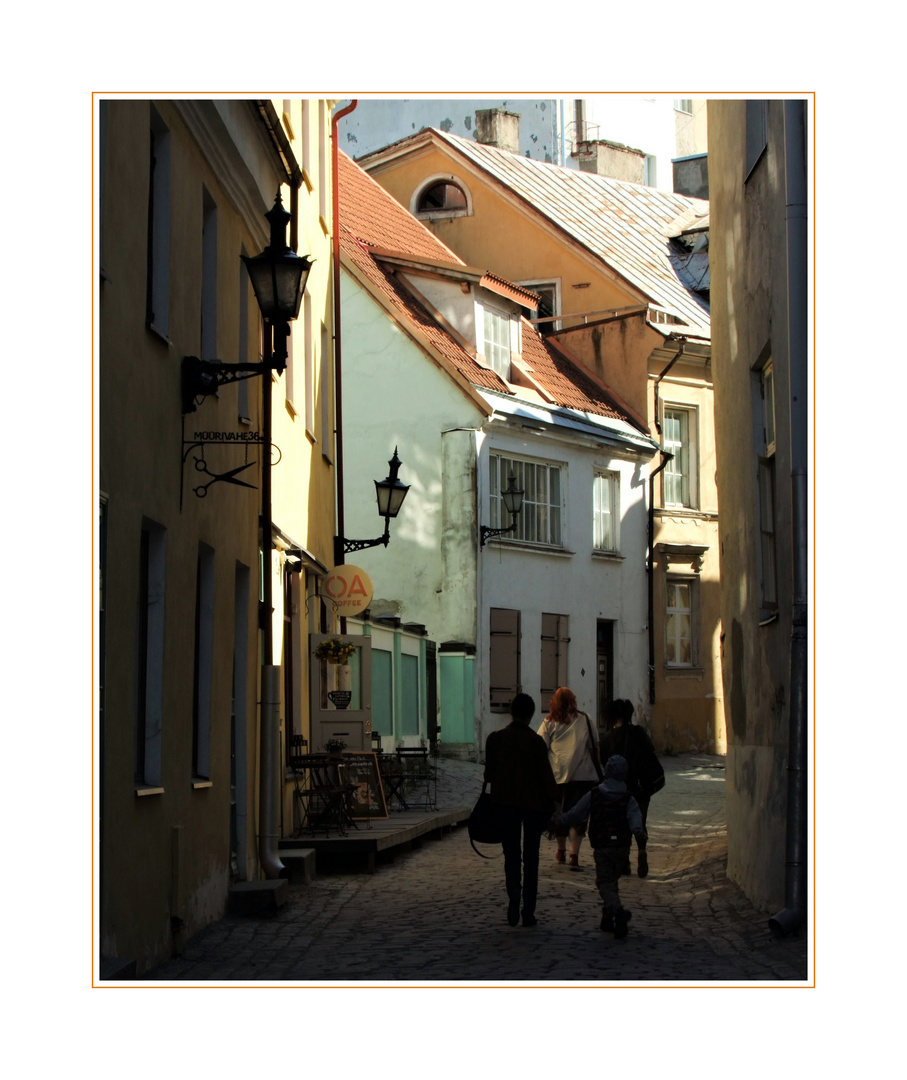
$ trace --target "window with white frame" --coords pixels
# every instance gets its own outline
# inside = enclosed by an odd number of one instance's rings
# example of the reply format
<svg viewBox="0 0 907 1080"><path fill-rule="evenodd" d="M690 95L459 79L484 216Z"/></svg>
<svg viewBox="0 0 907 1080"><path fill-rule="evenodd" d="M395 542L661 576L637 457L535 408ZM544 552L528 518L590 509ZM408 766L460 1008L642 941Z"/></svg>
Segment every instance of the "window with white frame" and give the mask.
<svg viewBox="0 0 907 1080"><path fill-rule="evenodd" d="M559 281L530 280L516 283L539 296L539 305L534 317L536 319L548 319L552 321L540 323L537 328L541 333L548 333L561 328L561 322L552 318L561 313Z"/></svg>
<svg viewBox="0 0 907 1080"><path fill-rule="evenodd" d="M485 306L484 311L484 354L486 363L504 379L509 381L511 376L511 320L509 315Z"/></svg>
<svg viewBox="0 0 907 1080"><path fill-rule="evenodd" d="M619 552L619 473L597 470L593 482L593 547L595 551L610 552Z"/></svg>
<svg viewBox="0 0 907 1080"><path fill-rule="evenodd" d="M691 508L696 506L698 473L698 457L696 444L697 420L695 408L665 405L662 425L663 443L665 451L673 455L662 473L663 506L678 506Z"/></svg>
<svg viewBox="0 0 907 1080"><path fill-rule="evenodd" d="M665 660L667 667L691 667L695 666L693 623L694 625L694 597L698 583L695 579L688 579L668 577L666 581Z"/></svg>
<svg viewBox="0 0 907 1080"><path fill-rule="evenodd" d="M564 465L512 458L501 455L491 455L489 461L490 520L492 528L508 528L513 523L502 502L501 491L507 487L511 473L515 477L516 487L524 491L521 513L516 516L516 529L505 537L535 544L559 547L563 545L563 503L562 498Z"/></svg>

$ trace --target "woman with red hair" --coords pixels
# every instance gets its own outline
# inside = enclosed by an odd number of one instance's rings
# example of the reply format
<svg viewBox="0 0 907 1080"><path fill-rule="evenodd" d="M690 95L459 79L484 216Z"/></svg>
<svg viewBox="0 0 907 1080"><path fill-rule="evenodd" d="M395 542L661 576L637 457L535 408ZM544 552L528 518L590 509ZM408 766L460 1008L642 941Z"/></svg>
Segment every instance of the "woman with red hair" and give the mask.
<svg viewBox="0 0 907 1080"><path fill-rule="evenodd" d="M599 784L601 777L598 754L598 734L587 714L579 710L575 694L567 686L555 690L549 704L549 714L539 727L539 734L547 745L552 768L558 787L558 797L562 802L562 813L567 813L586 793ZM568 863L570 870L580 870L578 855L587 824L584 820L578 824L558 829L556 861L561 864Z"/></svg>

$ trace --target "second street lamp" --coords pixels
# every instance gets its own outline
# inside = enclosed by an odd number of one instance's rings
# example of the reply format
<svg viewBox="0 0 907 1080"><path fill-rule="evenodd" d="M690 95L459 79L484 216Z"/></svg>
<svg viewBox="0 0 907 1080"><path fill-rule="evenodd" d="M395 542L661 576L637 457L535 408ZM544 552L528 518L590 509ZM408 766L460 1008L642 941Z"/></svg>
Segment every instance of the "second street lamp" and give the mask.
<svg viewBox="0 0 907 1080"><path fill-rule="evenodd" d="M389 542L389 520L397 516L410 486L404 485L398 478L398 473L401 463L396 448L389 462L389 474L383 481L375 481L378 509L379 515L385 519L385 529L382 536L368 540L349 540L341 536L335 537L335 565L343 564L344 555L382 544L386 547Z"/></svg>
<svg viewBox="0 0 907 1080"><path fill-rule="evenodd" d="M493 528L485 526L480 526L480 547L484 546L487 540L501 535L515 531L517 524L517 517L521 511L524 491L516 487L516 480L512 471L506 488L500 492L504 508L512 517L512 524L506 528Z"/></svg>

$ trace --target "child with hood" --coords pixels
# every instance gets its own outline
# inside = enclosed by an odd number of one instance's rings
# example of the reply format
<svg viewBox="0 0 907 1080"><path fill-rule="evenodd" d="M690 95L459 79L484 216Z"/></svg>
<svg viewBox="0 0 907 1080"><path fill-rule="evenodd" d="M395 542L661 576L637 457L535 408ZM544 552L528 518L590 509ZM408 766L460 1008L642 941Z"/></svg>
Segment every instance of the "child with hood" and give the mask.
<svg viewBox="0 0 907 1080"><path fill-rule="evenodd" d="M632 912L622 907L618 887L618 880L628 863L632 835L636 837L641 849L645 846L646 834L640 808L635 798L627 793L628 762L622 756L613 755L607 761L602 782L581 798L575 806L559 818L560 826L568 826L589 817L588 837L593 850L596 869L596 884L603 902L603 911L600 927L602 931L613 932L615 939L625 939Z"/></svg>

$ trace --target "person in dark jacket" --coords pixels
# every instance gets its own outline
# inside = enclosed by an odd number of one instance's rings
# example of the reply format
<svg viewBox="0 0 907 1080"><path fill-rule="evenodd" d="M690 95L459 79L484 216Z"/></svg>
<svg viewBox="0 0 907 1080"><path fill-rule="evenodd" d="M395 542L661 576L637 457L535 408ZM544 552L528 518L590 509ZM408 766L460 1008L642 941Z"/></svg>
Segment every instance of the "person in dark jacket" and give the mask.
<svg viewBox="0 0 907 1080"><path fill-rule="evenodd" d="M601 760L606 762L611 755L621 755L628 763L627 789L637 802L642 816L643 828L647 828L647 815L651 794L643 782L643 764L649 756L656 757L654 747L646 731L633 723L634 706L630 700L616 699L611 704L608 715L610 723L609 729L601 742ZM649 870L645 840L640 843L637 836L638 852L638 877L645 878ZM623 873L629 872L629 861Z"/></svg>
<svg viewBox="0 0 907 1080"><path fill-rule="evenodd" d="M639 806L627 789L628 763L622 756L612 755L604 766L604 778L600 785L586 795L569 811L560 817L560 823L569 825L588 816L590 843L593 849L596 869L596 884L602 900L601 931L613 932L615 938L623 940L627 935L631 912L622 906L618 886L619 878L628 871L631 836L635 835L643 851L646 835Z"/></svg>
<svg viewBox="0 0 907 1080"><path fill-rule="evenodd" d="M507 921L512 926L516 926L522 913L522 926L531 927L537 924L535 913L537 899L540 840L554 810L557 789L545 741L528 726L535 712L535 702L528 695L520 693L515 696L511 706L511 723L505 728L491 733L486 740L484 778L490 785L490 795L498 814L502 837L505 878L508 901Z"/></svg>

